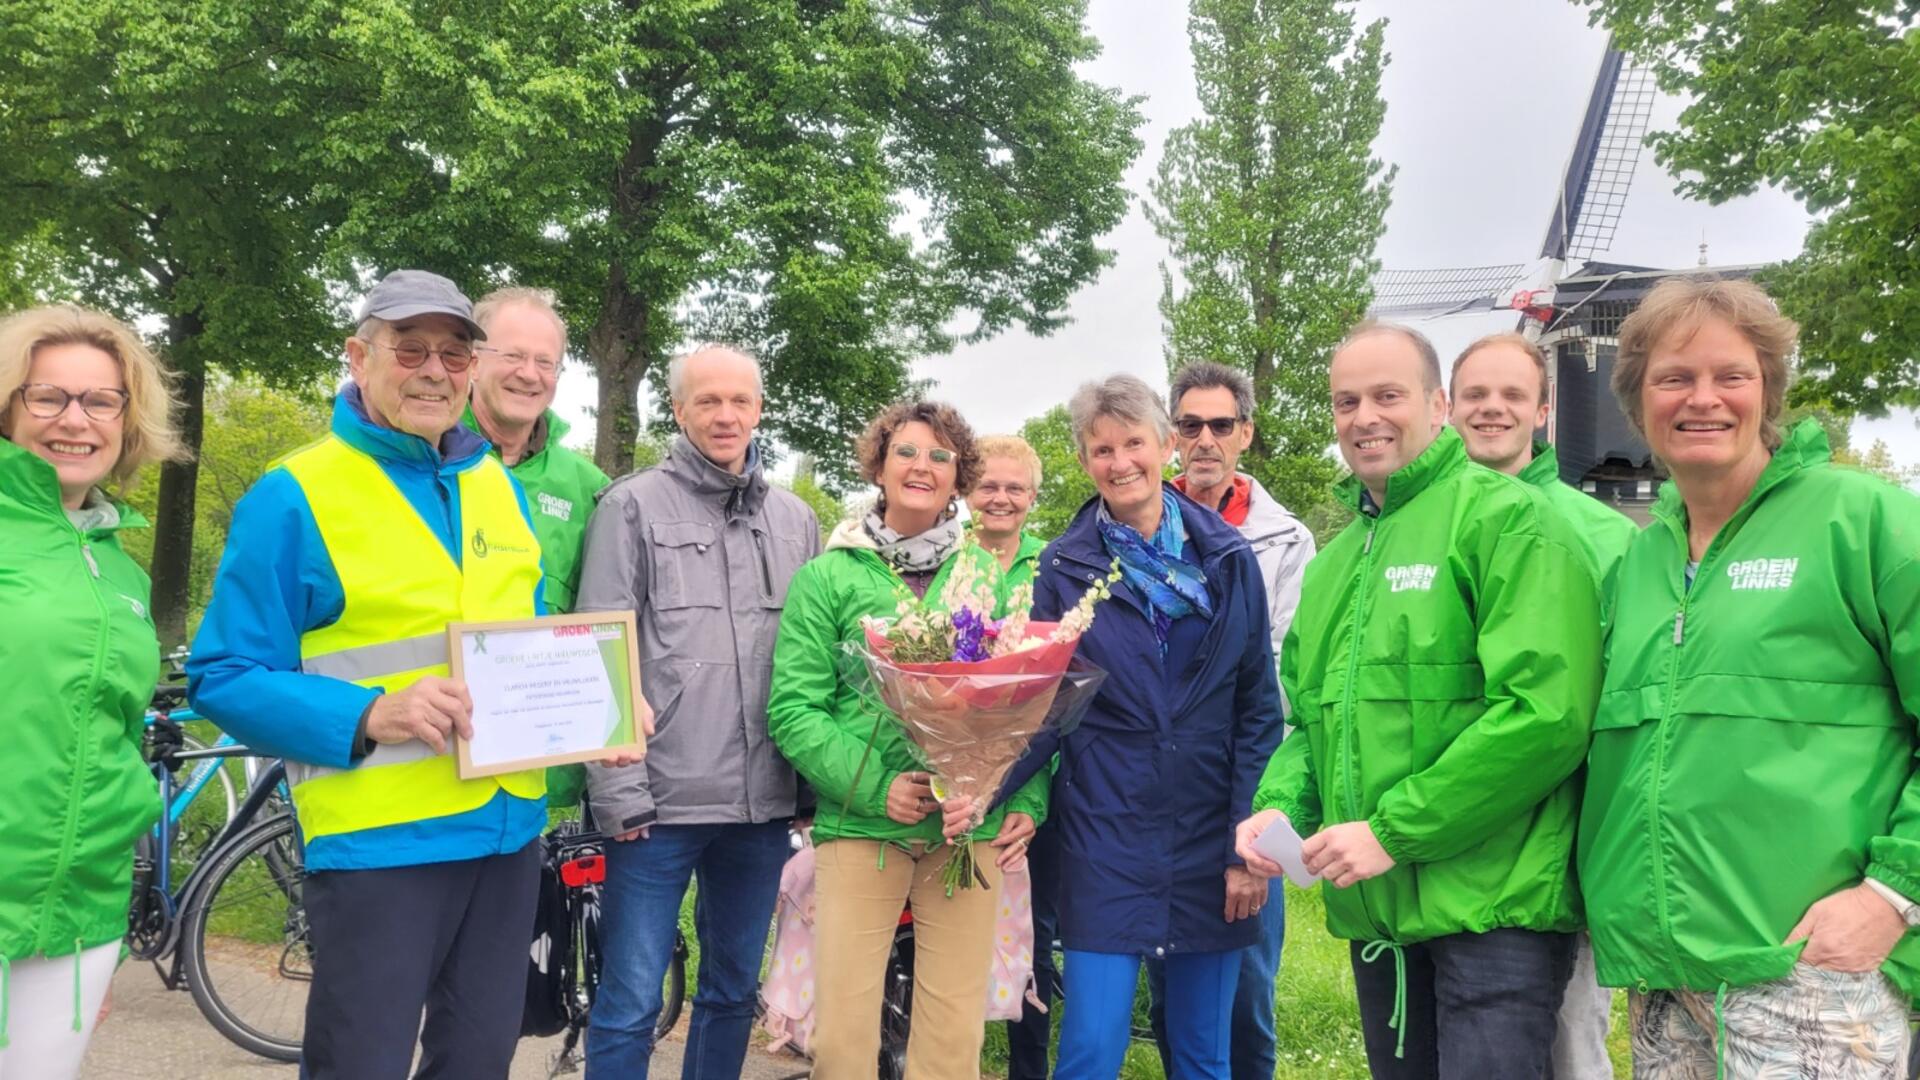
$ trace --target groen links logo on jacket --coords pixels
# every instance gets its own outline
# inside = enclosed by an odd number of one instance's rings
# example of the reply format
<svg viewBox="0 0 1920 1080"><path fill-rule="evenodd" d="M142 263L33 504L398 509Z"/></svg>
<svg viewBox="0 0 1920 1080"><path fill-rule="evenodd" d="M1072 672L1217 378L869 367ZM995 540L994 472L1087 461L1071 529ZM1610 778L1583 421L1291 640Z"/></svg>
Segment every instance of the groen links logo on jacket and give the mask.
<svg viewBox="0 0 1920 1080"><path fill-rule="evenodd" d="M491 543L485 538L483 529L475 528L470 543L470 549L475 557L484 558L492 551L496 550L504 553L523 554L528 553L531 549L523 546L500 543Z"/></svg>
<svg viewBox="0 0 1920 1080"><path fill-rule="evenodd" d="M1391 585L1391 592L1397 593L1405 590L1414 589L1422 591L1430 591L1437 576L1438 566L1429 564L1413 564L1402 566L1389 566L1384 570L1385 578Z"/></svg>
<svg viewBox="0 0 1920 1080"><path fill-rule="evenodd" d="M570 521L574 504L572 500L560 497L547 492L539 492L536 499L538 507L543 514L565 521Z"/></svg>
<svg viewBox="0 0 1920 1080"><path fill-rule="evenodd" d="M1797 558L1772 559L1760 558L1737 561L1730 565L1727 572L1732 590L1785 590L1792 585L1798 562Z"/></svg>

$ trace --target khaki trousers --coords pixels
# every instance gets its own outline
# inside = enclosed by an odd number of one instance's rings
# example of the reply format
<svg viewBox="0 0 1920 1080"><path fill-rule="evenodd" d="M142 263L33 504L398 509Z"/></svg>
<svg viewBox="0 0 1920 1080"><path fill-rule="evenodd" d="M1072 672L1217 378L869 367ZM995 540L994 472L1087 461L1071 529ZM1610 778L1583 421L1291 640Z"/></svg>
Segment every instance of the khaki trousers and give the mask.
<svg viewBox="0 0 1920 1080"><path fill-rule="evenodd" d="M873 1080L877 1074L885 966L900 914L910 901L914 917L915 974L906 1073L909 1080L978 1080L1000 875L992 862L998 853L984 842L974 842L974 858L991 888L955 889L950 899L939 877L952 849L939 845L924 853L916 842L913 853L871 840L837 839L819 844L816 855L815 907L816 1023L813 1080Z"/></svg>

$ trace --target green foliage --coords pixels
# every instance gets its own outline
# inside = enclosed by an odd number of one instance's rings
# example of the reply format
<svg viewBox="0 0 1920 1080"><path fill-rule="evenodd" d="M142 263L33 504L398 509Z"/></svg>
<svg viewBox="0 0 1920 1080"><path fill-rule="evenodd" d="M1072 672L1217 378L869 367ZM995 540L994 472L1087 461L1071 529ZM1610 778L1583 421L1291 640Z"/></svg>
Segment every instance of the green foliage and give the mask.
<svg viewBox="0 0 1920 1080"><path fill-rule="evenodd" d="M1393 173L1369 153L1385 113L1380 91L1384 20L1356 32L1351 0L1192 0L1189 31L1203 117L1170 134L1151 190L1150 221L1169 244L1176 270L1162 264L1168 369L1192 360L1209 359L1248 371L1256 386L1256 440L1243 466L1296 514L1324 501L1339 469L1325 451L1334 441L1325 380L1330 351L1367 308Z"/></svg>
<svg viewBox="0 0 1920 1080"><path fill-rule="evenodd" d="M1047 412L1024 423L1019 434L1033 447L1042 464L1042 482L1034 507L1027 520L1026 530L1050 541L1063 534L1077 512L1095 493L1094 485L1081 466L1072 436L1069 415L1065 405L1057 405Z"/></svg>
<svg viewBox="0 0 1920 1080"><path fill-rule="evenodd" d="M365 20L353 50L380 94L358 128L405 133L416 160L345 223L343 240L377 264L456 265L469 282L505 277L555 286L600 384L596 441L603 469L620 474L639 428L635 397L644 380L661 386L667 353L694 338L730 340L753 348L764 358L769 391L763 431L785 446L821 455L829 488L849 480L843 449L878 406L909 389L908 360L1020 324L1042 334L1061 324L1067 298L1111 260L1095 241L1124 216L1123 171L1138 152L1134 103L1074 73L1099 47L1084 29L1084 0L820 4L811 0L418 0ZM958 333L949 328L962 310L973 322Z"/></svg>
<svg viewBox="0 0 1920 1080"><path fill-rule="evenodd" d="M817 479L817 462L812 456L802 454L796 462L794 477L789 489L813 510L817 519L823 545L833 529L846 515L846 510L841 500L823 488Z"/></svg>
<svg viewBox="0 0 1920 1080"><path fill-rule="evenodd" d="M189 577L189 633L207 604L236 505L242 495L279 458L322 437L328 429L329 409L323 389L314 385L291 390L271 390L258 379L217 376L207 394L206 425L200 452ZM123 496L151 520L158 495L158 469L150 468L136 476ZM142 566L149 565L154 541L152 530L130 530L122 535L127 550Z"/></svg>
<svg viewBox="0 0 1920 1080"><path fill-rule="evenodd" d="M1799 257L1762 275L1761 280L1802 327L1800 400L1825 399L1846 413L1920 404L1920 168L1920 12L1910 0L1870 0L1842 5L1816 0L1722 3L1715 0L1584 0L1625 49L1652 65L1663 88L1691 99L1674 130L1650 137L1658 161L1677 177L1681 193L1719 203L1770 184L1788 190L1816 216Z"/></svg>

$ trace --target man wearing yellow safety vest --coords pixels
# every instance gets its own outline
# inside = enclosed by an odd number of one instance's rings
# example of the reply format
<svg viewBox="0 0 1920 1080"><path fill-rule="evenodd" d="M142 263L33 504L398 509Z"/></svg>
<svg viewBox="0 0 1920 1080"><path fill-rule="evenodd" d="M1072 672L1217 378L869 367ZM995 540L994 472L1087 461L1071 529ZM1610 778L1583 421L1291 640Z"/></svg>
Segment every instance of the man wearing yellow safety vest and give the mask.
<svg viewBox="0 0 1920 1080"><path fill-rule="evenodd" d="M302 1070L311 1080L405 1078L419 1036L421 1077L505 1078L518 1035L546 809L540 769L469 781L457 778L448 736L470 734L471 701L465 686L447 676L446 624L542 614L540 553L524 494L481 437L460 425L479 328L468 300L447 278L407 269L388 275L367 295L356 332L344 343L352 380L335 399L330 435L280 461L238 503L212 597L188 664L190 700L200 712L258 751L285 757L306 851L305 905L314 952Z"/></svg>

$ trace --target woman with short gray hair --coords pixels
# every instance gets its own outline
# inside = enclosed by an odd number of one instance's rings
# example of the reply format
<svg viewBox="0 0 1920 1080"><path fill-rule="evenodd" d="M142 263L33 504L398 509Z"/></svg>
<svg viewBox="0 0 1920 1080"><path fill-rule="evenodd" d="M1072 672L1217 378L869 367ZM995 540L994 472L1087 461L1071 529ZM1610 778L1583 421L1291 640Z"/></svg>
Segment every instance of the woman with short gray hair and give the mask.
<svg viewBox="0 0 1920 1080"><path fill-rule="evenodd" d="M1162 481L1173 451L1172 425L1160 396L1138 377L1119 375L1082 386L1068 405L1078 459L1098 492L1041 556L1031 617L1051 621L1073 606L1091 583L1116 573L1113 593L1081 640L1078 653L1109 672L1081 725L1061 740L1039 740L1009 784L1043 769L1057 745L1060 761L1052 803L1061 838L1060 935L1067 951L1065 1016L1056 1076L1112 1078L1120 1068L1129 1037L1133 993L1142 959L1164 959L1168 986L1167 1021L1174 1076L1228 1077L1228 1030L1241 950L1256 941L1267 888L1232 855L1232 826L1249 812L1256 783L1281 734L1279 698L1267 625L1265 590L1255 556L1237 530Z"/></svg>

